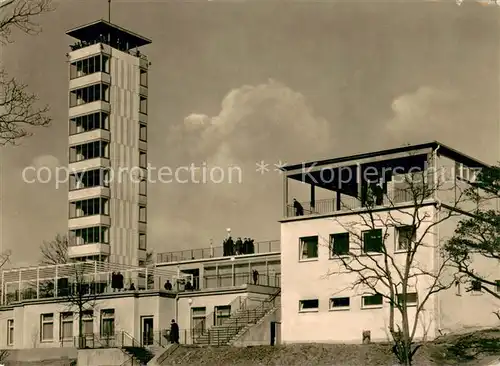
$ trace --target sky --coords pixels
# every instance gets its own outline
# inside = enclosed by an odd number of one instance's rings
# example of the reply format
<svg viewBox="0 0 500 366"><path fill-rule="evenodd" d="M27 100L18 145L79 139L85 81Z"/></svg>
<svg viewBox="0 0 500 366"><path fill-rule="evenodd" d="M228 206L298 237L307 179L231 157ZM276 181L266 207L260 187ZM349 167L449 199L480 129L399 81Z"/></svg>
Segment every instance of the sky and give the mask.
<svg viewBox="0 0 500 366"><path fill-rule="evenodd" d="M175 169L183 166L207 164L221 167L228 174L230 166L241 168L241 183L235 175L231 183L150 183L148 187L148 246L157 253L186 249L208 247L211 239L217 246L231 227L233 236L252 237L257 241L279 239L282 210L282 177L273 164L285 163L292 164L436 140L491 164L499 161L499 40L498 23L500 8L464 1L460 7L453 2L373 2L201 1L113 1L110 21L152 39L152 43L142 50L150 59L148 114L148 161L151 166ZM23 181L22 170L28 166L56 168L68 164L68 67L65 56L74 40L64 34L69 29L108 16L106 0L66 0L56 3L56 10L39 18L43 31L34 37L15 33L13 43L3 48L0 60L10 75L27 84L51 110L52 126L33 130L34 135L15 146L0 147L0 249L12 251L12 262L18 265L34 264L39 257L39 244L67 231L67 184L56 187L55 182L30 184ZM270 170L262 174L256 172L256 161L269 163ZM307 196L292 187L290 195L307 202Z"/></svg>

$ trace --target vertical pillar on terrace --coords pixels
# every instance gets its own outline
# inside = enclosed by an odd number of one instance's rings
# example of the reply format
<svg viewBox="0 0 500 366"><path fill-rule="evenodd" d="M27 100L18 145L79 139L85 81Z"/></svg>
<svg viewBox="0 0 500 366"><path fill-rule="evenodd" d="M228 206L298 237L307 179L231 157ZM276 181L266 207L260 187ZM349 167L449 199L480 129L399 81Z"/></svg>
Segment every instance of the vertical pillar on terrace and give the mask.
<svg viewBox="0 0 500 366"><path fill-rule="evenodd" d="M40 287L39 285L40 281L39 280L40 276L39 267L37 267L37 271L36 276L37 276L36 281L36 299L39 299L40 298L39 287Z"/></svg>
<svg viewBox="0 0 500 366"><path fill-rule="evenodd" d="M92 285L94 285L94 289L97 293L98 280L97 269L97 261L94 261L94 282L93 280L94 284Z"/></svg>
<svg viewBox="0 0 500 366"><path fill-rule="evenodd" d="M21 295L22 286L21 288L22 278L22 269L20 269L18 273L18 298L17 296L18 301L20 301L22 300Z"/></svg>
<svg viewBox="0 0 500 366"><path fill-rule="evenodd" d="M314 213L315 211L315 185L313 182L310 186L310 199L311 213Z"/></svg>
<svg viewBox="0 0 500 366"><path fill-rule="evenodd" d="M58 269L59 265L55 265L55 270L54 287L53 285L54 291L54 297L57 297L58 289L57 282L58 284Z"/></svg>
<svg viewBox="0 0 500 366"><path fill-rule="evenodd" d="M335 202L336 204L335 209L336 211L340 211L341 209L341 194L339 190L338 189L335 193L336 195Z"/></svg>
<svg viewBox="0 0 500 366"><path fill-rule="evenodd" d="M362 168L360 162L356 163L356 174L357 192L357 197L361 203L362 199Z"/></svg>
<svg viewBox="0 0 500 366"><path fill-rule="evenodd" d="M232 285L234 288L235 284L235 266L233 262L231 267L232 273Z"/></svg>
<svg viewBox="0 0 500 366"><path fill-rule="evenodd" d="M0 300L0 304L5 305L6 301L5 302L6 291L6 287L4 279L4 271L2 271L1 281L2 287L1 285Z"/></svg>
<svg viewBox="0 0 500 366"><path fill-rule="evenodd" d="M265 261L266 273L266 285L269 286L269 269L268 260L267 257Z"/></svg>
<svg viewBox="0 0 500 366"><path fill-rule="evenodd" d="M286 172L284 172L283 177L283 217L288 217L288 178Z"/></svg>
<svg viewBox="0 0 500 366"><path fill-rule="evenodd" d="M216 285L215 283L216 288L217 288L221 287L219 285L220 281L219 274L219 267L217 263L216 266Z"/></svg>

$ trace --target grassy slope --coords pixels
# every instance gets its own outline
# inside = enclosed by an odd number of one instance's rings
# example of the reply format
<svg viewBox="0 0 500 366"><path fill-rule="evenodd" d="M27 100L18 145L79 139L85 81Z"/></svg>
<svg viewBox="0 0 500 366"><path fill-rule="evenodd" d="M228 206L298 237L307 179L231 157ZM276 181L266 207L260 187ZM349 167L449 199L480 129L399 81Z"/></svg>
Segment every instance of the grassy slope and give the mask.
<svg viewBox="0 0 500 366"><path fill-rule="evenodd" d="M272 346L261 346L241 348L233 347L210 347L202 348L185 346L177 349L162 365L246 365L298 365L305 366L310 365L327 366L348 365L352 366L377 365L394 365L396 361L391 352L391 346L382 344L360 345L342 345L308 344L270 347ZM419 366L446 365L479 365L482 361L491 360L493 355L500 355L500 329L489 330L454 336L446 336L434 342L426 344L418 350L414 364Z"/></svg>

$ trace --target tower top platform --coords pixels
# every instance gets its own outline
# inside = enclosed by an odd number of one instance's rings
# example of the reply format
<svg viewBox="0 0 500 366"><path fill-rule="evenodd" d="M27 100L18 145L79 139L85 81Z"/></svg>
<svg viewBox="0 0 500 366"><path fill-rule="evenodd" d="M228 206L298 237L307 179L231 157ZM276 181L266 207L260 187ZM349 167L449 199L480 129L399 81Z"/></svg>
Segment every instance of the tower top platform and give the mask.
<svg viewBox="0 0 500 366"><path fill-rule="evenodd" d="M102 39L106 39L108 44L120 44L126 46L126 50L128 50L141 47L153 43L150 39L146 38L126 29L101 19L85 25L74 28L66 32L66 34L85 43L93 44Z"/></svg>

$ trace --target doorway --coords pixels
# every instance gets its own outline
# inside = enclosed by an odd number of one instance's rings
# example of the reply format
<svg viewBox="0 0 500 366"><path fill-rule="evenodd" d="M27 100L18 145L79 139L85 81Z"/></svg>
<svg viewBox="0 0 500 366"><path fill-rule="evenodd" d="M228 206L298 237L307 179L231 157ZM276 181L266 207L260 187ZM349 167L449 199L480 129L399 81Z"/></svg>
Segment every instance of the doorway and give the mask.
<svg viewBox="0 0 500 366"><path fill-rule="evenodd" d="M144 316L142 317L141 318L141 324L142 344L145 346L153 345L154 336L153 329L154 322L153 321L153 316Z"/></svg>

